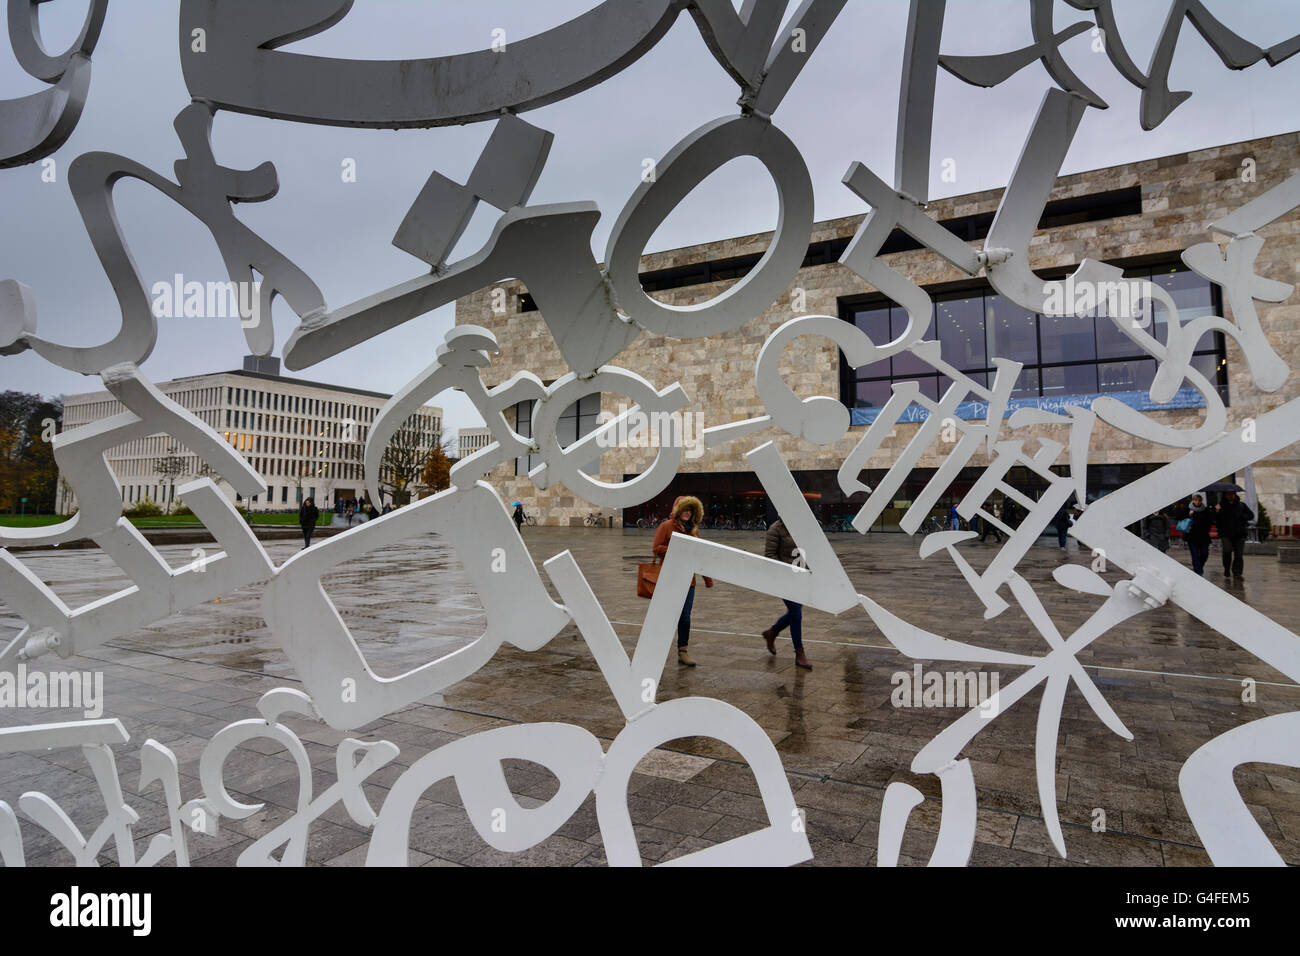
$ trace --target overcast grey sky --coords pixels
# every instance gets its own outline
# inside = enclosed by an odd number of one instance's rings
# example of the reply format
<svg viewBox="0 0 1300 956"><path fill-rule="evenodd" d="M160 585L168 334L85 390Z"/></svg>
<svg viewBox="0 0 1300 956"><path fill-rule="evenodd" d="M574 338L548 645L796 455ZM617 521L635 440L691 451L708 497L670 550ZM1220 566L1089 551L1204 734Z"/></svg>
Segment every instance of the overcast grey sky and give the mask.
<svg viewBox="0 0 1300 956"><path fill-rule="evenodd" d="M279 171L280 193L267 203L238 205L237 215L308 272L334 308L428 271L426 266L390 245L392 234L433 169L463 183L489 134L490 124L397 132L320 127L222 112L212 135L218 162L243 169L270 159ZM89 101L76 131L56 154L58 182L42 183L40 164L0 171L0 209L5 210L0 278L16 278L34 288L40 335L61 343L87 345L108 340L121 322L118 309L66 186L66 165L83 151L108 150L136 160L169 177L180 151L170 124L189 99L178 62L176 0L113 0L96 52ZM590 91L522 116L556 135L532 203L595 200L603 214L592 243L601 259L610 226L640 179L643 158L662 156L690 131L713 118L736 114L737 89L706 49L690 16L683 14L657 46L628 69ZM1184 26L1169 85L1194 94L1153 133L1140 130L1138 94L1082 34L1063 46L1072 68L1112 105L1107 111L1089 110L1066 162L1066 173L1300 129L1300 55L1272 69L1264 61L1245 71L1228 71L1189 24ZM773 119L803 152L813 178L818 220L866 211L839 180L855 159L890 181L907 0L851 0ZM418 0L361 0L334 28L285 49L328 56L368 59L416 58L486 48L498 26L511 41L545 30L597 5L593 0L422 2ZM931 177L934 198L1005 185L1049 77L1037 63L991 91L968 86L939 73ZM119 216L146 284L182 273L188 281L226 278L215 244L200 223L142 184L129 180L117 188ZM655 234L648 252L772 229L777 205L770 180L755 159L730 162L692 193ZM430 362L454 315L449 305L294 376L393 393ZM239 367L246 348L236 319L161 319L158 345L142 369L154 381ZM1027 0L955 0L947 5L943 53L1001 53L1031 42ZM1210 9L1236 32L1265 48L1300 31L1300 4L1292 0L1206 0ZM98 380L62 370L29 353L0 359L0 386L50 394L96 390ZM1120 33L1134 58L1144 69L1171 0L1119 0ZM61 0L40 7L47 48L59 51L75 36L87 4ZM0 57L0 96L15 97L43 88L6 54ZM479 249L498 213L481 208L451 260ZM472 407L455 393L441 395L448 430L481 423ZM296 316L276 300L276 355L296 324ZM1058 0L1054 14L1057 30L1088 17ZM942 159L956 160L956 183L939 181ZM342 182L343 159L356 159L357 182ZM1259 169L1261 183L1282 174Z"/></svg>

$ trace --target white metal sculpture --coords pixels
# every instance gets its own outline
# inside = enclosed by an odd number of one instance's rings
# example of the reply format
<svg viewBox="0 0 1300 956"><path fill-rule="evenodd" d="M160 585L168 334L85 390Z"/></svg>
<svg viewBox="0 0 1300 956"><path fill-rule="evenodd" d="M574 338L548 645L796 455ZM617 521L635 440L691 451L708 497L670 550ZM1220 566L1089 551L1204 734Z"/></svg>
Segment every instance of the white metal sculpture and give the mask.
<svg viewBox="0 0 1300 956"><path fill-rule="evenodd" d="M564 604L554 602L495 490L480 480L501 463L532 453L542 461L528 476L540 488L559 481L592 503L621 508L648 500L669 484L682 451L663 447L642 475L609 485L580 470L615 421L565 448L555 434L560 411L585 394L621 392L641 411L675 412L689 401L679 383L655 383L610 364L644 330L685 339L737 329L782 295L802 262L813 223L813 193L804 160L771 117L843 7L843 0L804 0L780 34L786 1L619 0L499 51L392 62L341 60L283 52L278 46L328 29L349 13L350 0L271 5L257 0L182 0L178 25L184 78L193 100L174 121L183 148L174 183L121 155L87 152L71 165L69 186L120 306L120 330L102 344L57 345L38 336L34 294L17 280L0 281L0 357L31 349L56 366L98 376L127 411L58 436L54 453L81 501L78 515L50 528L0 530L0 595L27 626L0 654L3 671L51 652L65 658L247 584L262 584L264 619L305 686L264 694L257 715L222 728L200 757L200 793L185 795L174 754L152 739L141 747L141 787L163 787L170 826L138 854L111 747L128 739L118 719L0 729L0 753L81 747L103 796L106 817L87 838L48 795L22 793L18 809L87 866L112 839L119 864L190 863L189 841L261 809L230 797L226 761L239 744L261 736L285 746L300 772L297 811L242 852L240 865L302 865L314 820L337 803L372 834L365 862L404 866L412 810L431 784L454 778L473 826L489 846L515 853L545 840L593 793L609 863L641 864L626 801L631 771L655 747L682 736L712 736L736 749L755 774L769 826L673 862L685 865L801 863L813 854L775 746L749 715L717 699L656 699L673 627L695 573L839 614L860 606L907 657L1019 665L1027 671L923 747L911 769L940 779L943 815L931 865L964 865L974 845L977 789L964 747L997 715L1042 684L1034 754L1043 815L1057 852L1069 849L1056 812L1055 747L1064 694L1073 682L1106 728L1133 737L1079 663L1078 652L1121 622L1172 601L1294 680L1300 680L1300 636L1205 581L1123 529L1170 499L1300 440L1300 405L1293 401L1258 417L1253 442L1228 429L1222 399L1189 360L1199 337L1216 330L1236 340L1261 391L1277 392L1291 372L1263 335L1253 301L1283 302L1294 287L1254 273L1261 227L1300 204L1299 175L1212 224L1230 242L1189 247L1184 262L1223 289L1234 316L1181 321L1172 297L1147 283L1134 292L1167 313L1164 343L1123 314L1110 319L1160 365L1149 397L1165 404L1186 381L1205 398L1205 421L1193 430L1173 430L1114 400L1057 414L1024 408L1003 419L1020 364L998 357L991 385L963 376L926 335L931 297L878 257L894 227L1025 308L1051 315L1054 286L1028 269L1028 244L1084 112L1107 105L1070 70L1058 47L1088 22L1053 33L1051 0L1028 0L1034 44L990 57L941 55L944 0L912 0L903 71L895 187L855 161L843 182L871 208L840 262L904 307L912 320L893 342L877 342L832 316L797 316L774 331L754 359L762 415L706 430L711 449L774 429L825 446L846 436L850 419L836 396L799 397L779 376L780 351L799 335L829 336L856 367L905 351L953 381L938 401L905 382L842 462L841 489L868 495L853 525L867 531L948 419L960 434L946 461L900 522L913 533L951 479L983 445L992 462L958 510L1003 528L1010 540L979 574L956 548L968 531L927 536L921 557L952 559L991 619L1017 603L1049 647L1041 657L978 647L920 629L890 612L887 597L857 593L768 437L744 453L800 548L795 566L694 537L674 536L630 660L573 554L563 551L542 563ZM260 479L212 429L165 397L138 372L160 332L113 210L113 185L135 177L172 199L211 229L234 282L265 275L258 316L281 294L302 321L282 350L289 368L304 368L508 275L525 281L571 372L548 386L526 369L491 389L479 377L498 341L488 330L467 325L449 332L428 369L398 388L374 425L364 462L373 495L383 449L411 411L449 387L463 390L488 424L493 442L455 467L450 490L327 540L276 566L208 478L179 489L224 550L198 564L173 570L124 518L105 452L126 440L162 432L182 443L245 496L266 491ZM270 200L278 186L271 163L244 172L216 164L209 136L218 109L315 124L408 129L493 120L493 133L464 186L434 171L391 240L432 271L332 310L311 278L232 215L231 202ZM602 267L589 249L599 210L590 202L527 206L553 137L516 115L589 89L649 51L684 10L740 91L740 113L709 122L666 152L655 181L641 184L616 220ZM534 652L574 622L626 721L609 748L581 726L528 723L469 735L433 751L400 773L381 808L370 806L360 784L399 755L395 744L346 739L335 749L336 781L317 796L307 753L286 713L353 730L474 674L504 642ZM486 609L486 631L463 648L389 679L375 674L320 583L328 569L401 539L432 530L450 542ZM983 249L976 252L925 213L935 75L940 66L967 82L992 86L1039 59L1059 86L1046 92ZM645 295L636 276L640 256L653 231L710 172L739 155L758 157L775 181L782 211L770 247L750 275L710 302L675 309ZM1067 637L1055 629L1042 594L1015 570L1031 543L1072 494L1085 501L1087 453L1097 418L1141 439L1181 450L1170 465L1084 508L1071 533L1131 576L1114 587L1081 565L1057 569L1059 587L1105 598L1089 619ZM1187 761L1179 781L1191 819L1215 863L1282 863L1234 790L1232 767L1255 759L1300 766L1295 713L1250 722L1206 743ZM25 70L55 87L31 99L0 102L0 167L30 162L57 148L78 119L107 0L92 0L80 38L59 58L41 50L33 0L9 0L10 41ZM1300 50L1300 37L1263 49L1233 34L1194 0L1175 1L1147 72L1134 66L1116 32L1110 0L1067 0L1106 31L1109 59L1142 93L1142 125L1155 127L1188 95L1167 90L1169 64L1184 18L1191 21L1230 68L1280 62ZM85 607L69 608L5 546L50 544L91 537L133 584ZM923 799L915 787L892 783L880 814L879 864L896 864L909 813ZM541 807L523 808L505 785L502 760L534 760L559 778L559 791ZM885 478L869 488L858 476L906 409L916 404L927 417ZM502 212L484 249L453 264L445 261L480 201ZM0 860L24 864L23 822L0 800ZM1014 530L981 507L994 488L1021 501L1029 516ZM1049 484L1037 502L1002 481L1012 466L1029 466ZM1048 422L1068 427L1068 446L1046 440L1027 451L1017 429ZM502 413L522 400L537 403L532 437L517 434ZM242 322L250 349L267 355L274 345L270 320ZM1119 269L1084 259L1072 280L1123 283ZM983 423L958 420L956 407L970 394L990 404ZM209 38L201 55L188 42L198 28ZM1051 472L1064 452L1072 478Z"/></svg>

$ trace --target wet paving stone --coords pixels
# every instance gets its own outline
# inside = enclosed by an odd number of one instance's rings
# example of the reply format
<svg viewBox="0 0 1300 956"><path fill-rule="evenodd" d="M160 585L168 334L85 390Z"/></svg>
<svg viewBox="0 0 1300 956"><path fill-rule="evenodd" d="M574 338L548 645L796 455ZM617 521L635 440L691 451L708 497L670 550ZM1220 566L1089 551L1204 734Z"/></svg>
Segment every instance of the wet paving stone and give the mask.
<svg viewBox="0 0 1300 956"><path fill-rule="evenodd" d="M1063 861L1049 837L1037 783L1034 745L1042 687L983 724L959 756L971 759L979 802L972 865L1204 866L1210 864L1178 794L1178 774L1187 757L1210 739L1252 720L1300 708L1300 686L1172 604L1135 617L1079 652L1083 670L1133 735L1132 742L1110 732L1072 685L1062 708L1054 755L1056 799L1068 855ZM1004 688L1026 668L911 660L894 648L859 607L838 617L806 609L803 634L812 671L796 668L788 634L769 656L760 635L784 611L780 601L722 582L697 589L691 643L698 668L680 667L671 651L659 685L659 701L692 695L719 698L743 710L767 733L784 765L819 865L874 866L885 787L902 780L923 793L903 837L899 865L925 865L944 813L938 780L910 770L915 756L967 707L895 707L890 695L918 663L924 671L995 672ZM140 812L136 847L169 826L158 787L137 798L139 747L150 736L177 752L184 799L199 797L198 760L211 735L230 722L257 717L256 702L268 689L302 686L261 618L261 587L250 585L51 667L104 673L104 716L120 718L132 741L114 748L127 802ZM317 795L334 781L334 750L344 737L392 741L402 753L365 784L376 811L402 772L423 755L464 736L524 722L556 721L581 725L609 746L625 722L578 629L570 625L537 652L506 646L470 678L347 735L299 717L285 718L307 747ZM322 583L376 674L394 676L463 647L480 633L487 618L451 548L437 535L423 535L332 569ZM735 750L706 736L669 741L645 757L629 782L628 810L645 864L666 861L760 829L770 822L752 773ZM1016 606L990 619L947 557L918 558L919 541L898 534L830 537L856 589L923 630L987 648L1039 656L1050 648ZM469 822L453 780L429 786L411 819L409 865L605 865L598 814L591 796L554 835L523 854L500 853L487 845ZM225 778L234 799L266 806L243 820L222 820L218 836L192 835L190 852L198 865L231 865L250 844L288 819L298 802L298 770L290 755L276 742L255 738L228 757ZM635 596L635 564L650 558L650 534L596 529L525 528L524 539L536 564L571 550L630 655L649 604ZM0 799L15 807L25 791L46 791L89 833L103 816L103 803L83 754L76 750L0 755ZM1243 801L1286 861L1300 864L1300 769L1252 763L1233 775ZM74 608L107 596L129 584L101 551L24 552L19 559ZM1088 555L1062 553L1044 539L1019 565L1066 637L1086 620L1102 599L1065 590L1050 575L1062 562L1091 563ZM1250 555L1245 582L1225 590L1284 624L1300 613L1300 567ZM368 830L337 805L314 822L306 859L314 866L364 864ZM539 807L559 785L548 770L526 761L508 761L505 778L520 807ZM51 836L20 814L27 859L31 865L67 865L72 858ZM80 719L81 712L3 708L0 727ZM715 532L708 536L751 552L762 552L761 534ZM15 613L0 603L0 640L8 642L22 627ZM997 553L991 543L963 546L977 572ZM294 541L268 541L264 547L278 564L298 550ZM160 548L172 563L189 554L189 545ZM1113 584L1124 576L1114 568L1102 575Z"/></svg>

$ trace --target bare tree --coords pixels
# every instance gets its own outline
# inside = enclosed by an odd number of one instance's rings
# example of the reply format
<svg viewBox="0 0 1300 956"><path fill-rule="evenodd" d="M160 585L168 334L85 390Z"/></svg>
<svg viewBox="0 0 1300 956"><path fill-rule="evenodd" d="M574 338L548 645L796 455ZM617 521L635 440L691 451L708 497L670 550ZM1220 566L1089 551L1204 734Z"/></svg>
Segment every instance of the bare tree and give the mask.
<svg viewBox="0 0 1300 956"><path fill-rule="evenodd" d="M174 492L175 480L186 472L186 459L181 456L179 446L172 442L168 447L163 457L156 460L154 464L154 469L167 483L169 487L168 501L165 513L170 514L174 499Z"/></svg>
<svg viewBox="0 0 1300 956"><path fill-rule="evenodd" d="M391 438L381 457L379 472L380 493L389 493L395 508L409 503L411 492L424 468L431 449L441 445L441 435L434 429L426 425L427 417L417 413L408 418ZM383 502L376 502L374 506L379 507Z"/></svg>

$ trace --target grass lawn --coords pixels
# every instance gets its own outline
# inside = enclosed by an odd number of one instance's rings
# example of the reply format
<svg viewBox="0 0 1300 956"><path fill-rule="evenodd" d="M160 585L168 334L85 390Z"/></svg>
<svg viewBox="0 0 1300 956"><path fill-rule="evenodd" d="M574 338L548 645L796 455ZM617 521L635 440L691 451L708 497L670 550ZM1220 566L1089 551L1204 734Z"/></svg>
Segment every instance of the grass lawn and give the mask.
<svg viewBox="0 0 1300 956"><path fill-rule="evenodd" d="M130 518L133 525L140 528L183 527L197 526L201 524L198 518L192 515L179 515L171 516L162 515ZM10 515L0 514L0 527L12 527L23 528L48 526L67 520L67 516L47 515ZM298 518L296 513L276 514L261 514L255 513L252 517L252 523L256 525L297 526ZM329 525L330 513L321 513L317 526Z"/></svg>
<svg viewBox="0 0 1300 956"><path fill-rule="evenodd" d="M23 528L47 526L66 520L64 516L52 515L18 515L0 514L0 527L12 527Z"/></svg>

